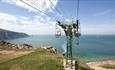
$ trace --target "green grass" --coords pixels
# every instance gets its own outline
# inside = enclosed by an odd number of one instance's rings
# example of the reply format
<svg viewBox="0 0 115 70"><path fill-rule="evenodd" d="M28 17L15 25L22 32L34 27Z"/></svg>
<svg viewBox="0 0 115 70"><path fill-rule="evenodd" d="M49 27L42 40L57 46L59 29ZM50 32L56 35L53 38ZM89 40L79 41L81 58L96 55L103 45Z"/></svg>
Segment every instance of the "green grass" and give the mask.
<svg viewBox="0 0 115 70"><path fill-rule="evenodd" d="M35 50L36 51L31 53L27 55L26 55L16 58L10 60L0 63L0 70L63 70L63 65L62 67L63 63L63 59L64 57L62 55L58 54L54 54L49 52L44 49L39 48ZM76 58L77 62L76 67L77 69L75 70L90 70L90 69L85 63L80 61L77 59Z"/></svg>
<svg viewBox="0 0 115 70"><path fill-rule="evenodd" d="M0 63L0 70L63 70L62 61L63 56L62 58L62 56L58 54L54 54L47 51L43 49L37 49L36 51L27 55L13 59L2 63Z"/></svg>

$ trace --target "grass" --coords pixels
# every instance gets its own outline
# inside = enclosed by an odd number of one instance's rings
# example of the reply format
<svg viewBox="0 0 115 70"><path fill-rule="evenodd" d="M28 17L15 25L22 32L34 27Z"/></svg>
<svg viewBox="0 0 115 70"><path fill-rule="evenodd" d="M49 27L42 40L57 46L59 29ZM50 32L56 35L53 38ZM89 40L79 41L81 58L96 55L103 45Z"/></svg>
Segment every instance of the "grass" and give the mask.
<svg viewBox="0 0 115 70"><path fill-rule="evenodd" d="M91 70L91 69L86 63L79 60L79 59L75 59L77 60L76 69L77 70Z"/></svg>
<svg viewBox="0 0 115 70"><path fill-rule="evenodd" d="M62 61L63 56L62 58L62 56L58 54L54 54L47 51L43 49L37 49L36 51L24 56L13 59L10 60L2 63L0 63L0 70L63 70Z"/></svg>
<svg viewBox="0 0 115 70"><path fill-rule="evenodd" d="M2 63L12 59L26 55L32 52L33 52L33 50L31 51L20 51L8 50L0 50L0 63Z"/></svg>
<svg viewBox="0 0 115 70"><path fill-rule="evenodd" d="M44 49L39 48L37 49L33 52L31 53L20 57L14 58L13 59L7 58L8 60L4 62L1 62L0 65L0 70L63 70L63 65L62 67L63 63L63 56L59 54L55 54L51 53ZM75 60L77 60L76 69L77 70L90 70L90 69L85 63L80 61L77 59Z"/></svg>

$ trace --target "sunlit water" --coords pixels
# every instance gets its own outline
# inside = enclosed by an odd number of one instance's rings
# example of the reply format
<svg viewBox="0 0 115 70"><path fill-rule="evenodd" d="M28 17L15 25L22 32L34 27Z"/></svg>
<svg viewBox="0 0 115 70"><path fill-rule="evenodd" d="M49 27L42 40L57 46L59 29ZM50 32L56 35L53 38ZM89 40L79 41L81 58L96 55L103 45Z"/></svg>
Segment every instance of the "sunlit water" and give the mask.
<svg viewBox="0 0 115 70"><path fill-rule="evenodd" d="M104 36L100 35L102 36L96 35L84 35L80 37L80 44L78 45L74 44L77 42L75 41L73 41L73 55L77 57L78 58L80 58L80 60L89 61L105 60L111 59L115 59L115 36L111 35L102 35ZM41 36L32 36L25 38L23 38L11 40L8 40L13 43L20 44L26 43L32 45L34 47L40 47L44 45L51 45L56 48L58 49L58 51L62 53L66 47L64 46L67 46L63 43L65 43L65 37L63 36L59 37L61 38L56 38L53 36L48 35L45 35Z"/></svg>

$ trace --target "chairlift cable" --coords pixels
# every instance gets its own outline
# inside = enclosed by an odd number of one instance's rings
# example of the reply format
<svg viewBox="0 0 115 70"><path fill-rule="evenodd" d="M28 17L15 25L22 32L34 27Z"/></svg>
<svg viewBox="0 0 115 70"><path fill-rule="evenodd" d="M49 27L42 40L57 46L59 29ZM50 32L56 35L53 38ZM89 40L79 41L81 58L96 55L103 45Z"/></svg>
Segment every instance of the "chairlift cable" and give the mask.
<svg viewBox="0 0 115 70"><path fill-rule="evenodd" d="M60 14L62 18L64 18L60 11L58 10L51 0L49 0L50 2L54 7L58 13L59 14Z"/></svg>
<svg viewBox="0 0 115 70"><path fill-rule="evenodd" d="M79 0L77 0L77 21L79 18Z"/></svg>
<svg viewBox="0 0 115 70"><path fill-rule="evenodd" d="M35 7L26 2L22 0L20 0L20 1L29 6L33 8L38 11L40 12L38 13L42 13L46 15L47 15L47 16L52 18L53 17L48 14ZM56 20L56 17L55 18Z"/></svg>

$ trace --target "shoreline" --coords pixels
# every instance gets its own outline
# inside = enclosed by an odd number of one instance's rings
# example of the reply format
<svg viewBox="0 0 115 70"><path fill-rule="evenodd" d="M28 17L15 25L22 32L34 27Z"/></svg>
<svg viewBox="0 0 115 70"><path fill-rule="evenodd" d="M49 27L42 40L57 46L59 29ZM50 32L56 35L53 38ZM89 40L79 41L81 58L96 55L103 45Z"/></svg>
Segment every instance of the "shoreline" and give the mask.
<svg viewBox="0 0 115 70"><path fill-rule="evenodd" d="M90 62L86 62L87 65L92 68L96 70L115 70L115 59L110 60L112 59L108 60L96 61L92 62L94 61ZM113 66L114 66L114 67L113 68ZM112 67L112 68L111 69L111 67Z"/></svg>

